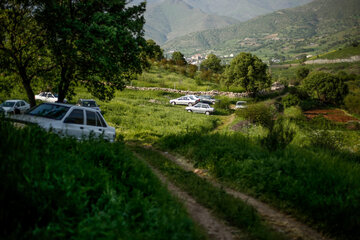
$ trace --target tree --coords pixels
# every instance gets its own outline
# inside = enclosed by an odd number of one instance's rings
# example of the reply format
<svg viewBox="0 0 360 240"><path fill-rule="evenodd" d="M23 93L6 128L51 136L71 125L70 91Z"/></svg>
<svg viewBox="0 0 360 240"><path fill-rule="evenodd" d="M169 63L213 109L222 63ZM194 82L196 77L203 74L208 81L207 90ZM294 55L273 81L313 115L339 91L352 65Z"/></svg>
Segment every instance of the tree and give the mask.
<svg viewBox="0 0 360 240"><path fill-rule="evenodd" d="M329 73L317 71L310 73L308 77L304 79L303 84L304 89L310 94L315 96L321 101L325 103L331 103L335 104L338 103L342 103L344 98L348 92L348 88L342 79L335 75Z"/></svg>
<svg viewBox="0 0 360 240"><path fill-rule="evenodd" d="M187 66L188 75L190 78L194 78L196 73L198 69L198 67L196 65L190 64Z"/></svg>
<svg viewBox="0 0 360 240"><path fill-rule="evenodd" d="M258 57L249 53L241 53L235 57L230 63L230 64L226 69L224 73L225 79L225 83L227 86L234 85L239 85L244 88L246 92L256 94L257 91L266 87L270 84L270 78L267 72L268 68L266 64L261 61Z"/></svg>
<svg viewBox="0 0 360 240"><path fill-rule="evenodd" d="M81 1L71 0L66 1L60 0L50 0L46 1L40 1L36 8L36 18L46 32L46 42L51 52L52 60L55 64L59 75L58 85L59 101L63 101L65 97L73 88L77 84L82 84L95 96L102 100L110 100L114 95L115 89L123 89L128 81L137 73L141 73L141 63L140 58L141 46L145 45L143 33L145 2L132 6L126 6L127 1L123 0L116 1L106 0Z"/></svg>
<svg viewBox="0 0 360 240"><path fill-rule="evenodd" d="M210 70L215 73L221 73L223 69L222 64L221 66L221 61L217 56L213 54L209 54L205 60L201 62L200 67L200 69L201 71L206 70Z"/></svg>
<svg viewBox="0 0 360 240"><path fill-rule="evenodd" d="M42 74L50 70L54 67L49 63L44 41L44 31L39 27L32 14L36 8L27 1L18 1L12 0L5 3L1 0L0 7L0 71L1 69L6 76L14 75L18 76L26 92L30 105L35 106L36 104L33 89L33 80L37 78ZM17 79L17 77L12 77L12 79Z"/></svg>
<svg viewBox="0 0 360 240"><path fill-rule="evenodd" d="M300 67L302 68L298 68L296 71L296 75L298 79L302 80L306 78L310 72L310 70L309 69L305 67Z"/></svg>
<svg viewBox="0 0 360 240"><path fill-rule="evenodd" d="M183 54L180 52L177 51L172 54L172 59L175 63L177 65L181 65L179 66L186 65L186 61Z"/></svg>

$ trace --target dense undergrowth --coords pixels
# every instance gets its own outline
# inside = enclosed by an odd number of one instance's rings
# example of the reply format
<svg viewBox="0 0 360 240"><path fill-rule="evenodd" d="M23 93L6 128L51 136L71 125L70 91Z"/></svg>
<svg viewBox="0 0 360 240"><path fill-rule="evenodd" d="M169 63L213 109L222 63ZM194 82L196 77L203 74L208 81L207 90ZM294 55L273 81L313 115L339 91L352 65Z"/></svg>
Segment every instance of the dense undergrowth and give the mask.
<svg viewBox="0 0 360 240"><path fill-rule="evenodd" d="M213 175L239 189L248 191L257 197L264 198L278 206L285 209L296 209L297 213L301 215L324 231L334 236L345 239L356 239L360 234L360 201L360 167L357 162L346 160L348 156L336 151L314 147L302 148L290 145L286 148L270 152L253 140L239 133L191 134L169 136L162 139L161 148L173 150L180 153L193 161L196 167L208 169Z"/></svg>
<svg viewBox="0 0 360 240"><path fill-rule="evenodd" d="M0 124L0 157L1 161L0 170L1 189L0 194L1 207L0 214L0 239L7 239L182 239L204 239L203 235L188 217L181 204L170 196L166 189L162 187L159 181L143 163L133 157L123 144L118 142L111 144L106 142L93 140L78 142L73 139L63 138L47 133L36 127L26 127L22 129L15 129L13 125L1 119Z"/></svg>

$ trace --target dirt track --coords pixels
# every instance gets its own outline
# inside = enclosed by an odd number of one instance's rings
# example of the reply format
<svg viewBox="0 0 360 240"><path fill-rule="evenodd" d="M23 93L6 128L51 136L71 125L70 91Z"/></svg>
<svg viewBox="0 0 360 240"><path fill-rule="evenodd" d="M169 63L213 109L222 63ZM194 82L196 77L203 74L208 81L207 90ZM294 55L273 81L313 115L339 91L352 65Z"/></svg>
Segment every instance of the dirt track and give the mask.
<svg viewBox="0 0 360 240"><path fill-rule="evenodd" d="M311 240L330 240L331 238L325 236L306 225L298 221L292 217L283 213L264 203L246 194L233 190L222 185L213 179L206 175L206 171L200 169L196 169L185 159L183 157L174 155L167 152L163 152L158 150L152 149L177 164L185 170L194 172L199 176L206 179L214 185L223 189L229 194L246 202L255 208L262 217L276 230L285 234L289 239L294 240L306 239ZM241 234L239 230L223 225L225 223L218 222L219 220L209 218L206 214L207 210L202 213L197 211L202 211L203 207L189 205L188 208L189 214L201 225L207 230L212 239L245 239L243 234ZM190 203L196 202L188 195L170 184L168 185L169 189L176 195L185 202L186 206ZM161 174L154 170L160 178L164 179ZM213 222L216 223L213 230L212 228Z"/></svg>

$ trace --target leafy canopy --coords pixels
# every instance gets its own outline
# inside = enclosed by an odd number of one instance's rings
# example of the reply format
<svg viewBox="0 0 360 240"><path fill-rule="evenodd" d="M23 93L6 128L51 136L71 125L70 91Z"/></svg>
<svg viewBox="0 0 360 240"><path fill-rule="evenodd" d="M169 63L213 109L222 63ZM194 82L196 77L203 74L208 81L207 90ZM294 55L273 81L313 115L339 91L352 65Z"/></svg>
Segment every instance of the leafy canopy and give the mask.
<svg viewBox="0 0 360 240"><path fill-rule="evenodd" d="M342 79L335 75L329 73L317 71L310 73L308 77L304 79L303 84L304 89L310 94L314 96L321 101L325 103L331 103L333 104L342 103L344 98L348 92L348 88Z"/></svg>
<svg viewBox="0 0 360 240"><path fill-rule="evenodd" d="M215 73L221 73L223 69L222 64L221 66L221 61L217 56L213 54L209 54L205 60L201 62L200 67L201 70L210 70Z"/></svg>
<svg viewBox="0 0 360 240"><path fill-rule="evenodd" d="M177 51L175 51L175 53L174 51L172 55L172 59L176 64L177 65L186 65L186 61L183 54L181 52Z"/></svg>
<svg viewBox="0 0 360 240"><path fill-rule="evenodd" d="M255 93L260 90L268 86L270 82L270 78L267 73L268 66L260 59L256 56L249 53L245 53L243 52L238 55L231 61L229 66L226 69L224 74L225 76L225 84L228 86L235 85L243 87L247 92Z"/></svg>
<svg viewBox="0 0 360 240"><path fill-rule="evenodd" d="M141 62L139 56L142 48L145 44L143 33L145 2L140 4L129 7L126 0L114 1L109 0L77 1L48 0L50 1L41 1L37 7L36 16L38 22L46 32L46 42L49 48L59 76L58 81L59 101L63 100L66 94L70 92L76 84L83 84L95 96L102 100L110 100L114 95L115 89L123 89L127 81L136 73L141 72Z"/></svg>

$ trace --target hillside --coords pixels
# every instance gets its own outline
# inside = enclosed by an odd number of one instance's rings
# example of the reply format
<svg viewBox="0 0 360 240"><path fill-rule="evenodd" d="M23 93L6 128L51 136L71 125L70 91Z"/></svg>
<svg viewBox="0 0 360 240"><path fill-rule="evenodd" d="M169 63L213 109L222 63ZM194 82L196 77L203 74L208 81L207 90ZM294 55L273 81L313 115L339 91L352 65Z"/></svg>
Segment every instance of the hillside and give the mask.
<svg viewBox="0 0 360 240"><path fill-rule="evenodd" d="M304 53L311 54L317 54L318 52L325 51L345 43L359 39L360 27L360 5L357 0L317 0L305 5L290 9L286 9L258 17L249 21L224 28L211 30L195 33L170 41L162 47L166 50L171 50L176 49L188 54L194 53L199 48L201 53L207 50L212 50L218 54L222 54L237 53L243 51L250 51L263 57L269 57L276 54L281 54L287 58Z"/></svg>
<svg viewBox="0 0 360 240"><path fill-rule="evenodd" d="M162 44L176 37L182 36L194 32L225 27L240 21L245 21L260 15L272 12L275 10L297 6L310 2L311 0L273 0L269 1L263 0L258 0L254 1L248 0L225 0L221 1L213 0L147 0L147 10L145 14L146 23L145 28L145 37L155 40L158 44ZM138 4L144 0L134 0L130 4Z"/></svg>
<svg viewBox="0 0 360 240"><path fill-rule="evenodd" d="M185 35L192 32L224 27L238 22L237 20L229 17L218 16L213 14L209 14L204 12L199 9L195 8L181 0L167 0L155 5L149 4L145 13L146 24L145 27L145 34L146 38L155 40L159 45L174 38Z"/></svg>

